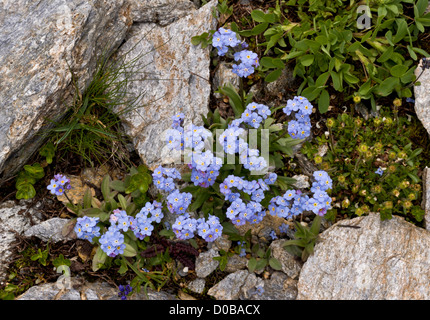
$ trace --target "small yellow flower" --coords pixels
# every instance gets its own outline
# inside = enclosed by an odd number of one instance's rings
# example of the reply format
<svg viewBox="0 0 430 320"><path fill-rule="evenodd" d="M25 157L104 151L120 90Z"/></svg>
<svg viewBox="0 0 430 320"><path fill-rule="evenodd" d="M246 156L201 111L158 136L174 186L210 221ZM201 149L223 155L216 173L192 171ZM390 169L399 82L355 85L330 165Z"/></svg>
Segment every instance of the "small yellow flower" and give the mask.
<svg viewBox="0 0 430 320"><path fill-rule="evenodd" d="M361 97L357 95L353 97L353 100L355 103L359 103L361 101Z"/></svg>
<svg viewBox="0 0 430 320"><path fill-rule="evenodd" d="M400 107L402 104L402 100L398 98L397 98L393 100L393 105L397 107Z"/></svg>
<svg viewBox="0 0 430 320"><path fill-rule="evenodd" d="M368 146L364 143L363 143L359 145L358 150L359 152L364 154L365 153L368 151Z"/></svg>

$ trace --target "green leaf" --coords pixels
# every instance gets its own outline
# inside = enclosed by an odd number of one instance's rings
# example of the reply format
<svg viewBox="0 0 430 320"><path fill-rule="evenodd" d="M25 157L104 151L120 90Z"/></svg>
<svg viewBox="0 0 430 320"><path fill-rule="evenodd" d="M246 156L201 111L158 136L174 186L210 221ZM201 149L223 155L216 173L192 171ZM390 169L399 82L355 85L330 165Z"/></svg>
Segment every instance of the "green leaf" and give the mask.
<svg viewBox="0 0 430 320"><path fill-rule="evenodd" d="M137 254L136 250L130 245L131 244L125 243L125 247L124 251L123 256L128 257L133 257L137 255Z"/></svg>
<svg viewBox="0 0 430 320"><path fill-rule="evenodd" d="M248 262L248 269L250 273L252 273L256 270L257 264L257 260L253 257L251 257Z"/></svg>
<svg viewBox="0 0 430 320"><path fill-rule="evenodd" d="M390 72L392 76L400 78L401 77L407 72L408 68L407 66L401 65L396 65L390 69Z"/></svg>
<svg viewBox="0 0 430 320"><path fill-rule="evenodd" d="M269 259L269 263L270 267L274 269L275 270L282 270L282 265L279 261L278 259L272 257L272 258Z"/></svg>
<svg viewBox="0 0 430 320"><path fill-rule="evenodd" d="M310 228L310 232L315 235L318 235L320 230L321 224L321 220L322 220L321 216L317 215L316 215L314 219Z"/></svg>
<svg viewBox="0 0 430 320"><path fill-rule="evenodd" d="M267 259L259 259L261 260L257 260L256 267L255 265L256 270L260 270L264 269L268 262Z"/></svg>
<svg viewBox="0 0 430 320"><path fill-rule="evenodd" d="M392 57L394 51L394 47L390 46L386 49L386 51L377 59L377 63L378 62L382 63L387 61L388 60Z"/></svg>
<svg viewBox="0 0 430 320"><path fill-rule="evenodd" d="M110 187L114 190L120 192L125 192L125 185L123 181L118 180L114 180L110 182Z"/></svg>
<svg viewBox="0 0 430 320"><path fill-rule="evenodd" d="M299 59L300 61L300 63L304 66L308 66L312 65L313 61L314 63L314 57L315 59L314 55L310 54L308 54L303 56Z"/></svg>
<svg viewBox="0 0 430 320"><path fill-rule="evenodd" d="M203 189L202 191L198 193L196 198L192 204L190 205L189 209L191 212L195 211L202 206L204 202L205 202L209 199L210 195L210 194L207 189Z"/></svg>
<svg viewBox="0 0 430 320"><path fill-rule="evenodd" d="M227 83L226 85L221 88L217 89L220 93L229 97L229 102L236 116L236 117L240 117L244 110L244 106L242 106L242 102L241 98L234 87L233 87L231 83Z"/></svg>
<svg viewBox="0 0 430 320"><path fill-rule="evenodd" d="M262 23L261 23L254 27L251 31L251 35L258 35L264 32L267 28L269 24L266 22Z"/></svg>
<svg viewBox="0 0 430 320"><path fill-rule="evenodd" d="M266 22L265 15L267 15L263 12L259 10L254 10L251 12L251 16L254 21L259 22L261 23Z"/></svg>
<svg viewBox="0 0 430 320"><path fill-rule="evenodd" d="M334 71L330 71L330 74L333 82L333 86L336 91L342 91L343 89L341 75L341 73L338 73Z"/></svg>
<svg viewBox="0 0 430 320"><path fill-rule="evenodd" d="M21 184L19 188L16 193L16 199L30 199L36 196L36 191L32 184Z"/></svg>
<svg viewBox="0 0 430 320"><path fill-rule="evenodd" d="M109 175L105 175L102 181L101 186L101 191L103 195L103 198L107 201L110 196L110 179Z"/></svg>
<svg viewBox="0 0 430 320"><path fill-rule="evenodd" d="M277 69L271 72L265 77L265 81L267 82L271 82L275 81L280 77L282 73L282 69Z"/></svg>
<svg viewBox="0 0 430 320"><path fill-rule="evenodd" d="M324 90L321 91L321 94L318 101L318 108L320 112L320 113L324 113L328 111L329 106L330 102L330 97L328 91L324 89Z"/></svg>
<svg viewBox="0 0 430 320"><path fill-rule="evenodd" d="M397 31L397 32L394 38L393 39L393 43L396 43L402 40L407 35L408 31L408 26L406 21L402 19L398 19L396 20L398 28Z"/></svg>
<svg viewBox="0 0 430 320"><path fill-rule="evenodd" d="M24 170L32 177L36 179L40 179L44 177L44 171L43 167L41 167L39 163L36 163L32 165L24 165Z"/></svg>
<svg viewBox="0 0 430 320"><path fill-rule="evenodd" d="M395 77L390 77L386 79L383 82L378 85L377 92L382 96L388 96L394 90L395 86L399 84L400 82L399 78Z"/></svg>
<svg viewBox="0 0 430 320"><path fill-rule="evenodd" d="M429 1L427 0L418 0L415 6L414 5L415 18L419 18L419 17L423 16L429 4ZM415 9L416 7L416 11Z"/></svg>
<svg viewBox="0 0 430 320"><path fill-rule="evenodd" d="M66 266L70 267L71 263L72 262L68 259L64 258L63 254L60 254L58 257L53 260L53 266L57 268L61 266Z"/></svg>
<svg viewBox="0 0 430 320"><path fill-rule="evenodd" d="M107 254L102 250L100 246L98 248L97 246L96 252L93 258L92 263L92 269L94 272L100 269L104 264L107 258Z"/></svg>
<svg viewBox="0 0 430 320"><path fill-rule="evenodd" d="M55 156L55 147L53 143L51 142L49 142L43 146L39 151L39 155L40 155L46 158L46 162L49 164L51 164L54 156Z"/></svg>
<svg viewBox="0 0 430 320"><path fill-rule="evenodd" d="M417 60L418 58L414 50L413 51L413 46L412 48L409 44L407 47L407 48L410 55L413 60Z"/></svg>
<svg viewBox="0 0 430 320"><path fill-rule="evenodd" d="M118 200L122 209L125 210L126 210L127 206L127 202L124 196L120 194L118 194Z"/></svg>
<svg viewBox="0 0 430 320"><path fill-rule="evenodd" d="M321 93L322 89L314 86L309 86L302 91L301 95L305 97L310 101L312 101L316 99L319 95Z"/></svg>
<svg viewBox="0 0 430 320"><path fill-rule="evenodd" d="M202 42L202 38L199 36L193 36L191 39L191 44L196 46L200 44Z"/></svg>
<svg viewBox="0 0 430 320"><path fill-rule="evenodd" d="M92 208L91 207L92 196L90 188L87 188L84 194L83 203L84 209Z"/></svg>

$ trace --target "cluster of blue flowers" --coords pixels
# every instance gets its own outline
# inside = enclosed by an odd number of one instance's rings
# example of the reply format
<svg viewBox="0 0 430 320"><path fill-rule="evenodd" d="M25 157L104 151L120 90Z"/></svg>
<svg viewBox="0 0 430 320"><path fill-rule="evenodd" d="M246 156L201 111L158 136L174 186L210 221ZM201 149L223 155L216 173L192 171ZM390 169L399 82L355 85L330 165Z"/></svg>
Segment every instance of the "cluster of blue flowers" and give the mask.
<svg viewBox="0 0 430 320"><path fill-rule="evenodd" d="M71 187L70 180L65 176L60 174L56 174L53 179L50 180L50 183L47 188L51 193L51 194L55 194L57 196L63 195L65 190L67 190L71 189Z"/></svg>
<svg viewBox="0 0 430 320"><path fill-rule="evenodd" d="M189 125L183 128L183 114L180 113L172 117L172 128L168 130L166 144L172 150L189 150L190 163L188 165L191 170L192 168L191 179L195 186L208 187L214 184L222 164L222 159L218 158L209 150L203 151L207 139L212 137L212 133L208 130L201 126ZM172 229L178 239L185 240L193 238L196 233L208 242L215 241L222 233L222 227L217 217L209 215L207 222L204 218L196 219L191 217L187 210L192 201L192 197L191 193L181 192L174 187L167 189L165 188L161 189L169 192L166 201L167 207L170 212L179 215L172 227ZM163 185L162 181L158 182L157 178L162 174L164 169L160 167L155 170L153 174L155 185ZM180 173L176 171L170 173L175 175L173 178L180 178Z"/></svg>
<svg viewBox="0 0 430 320"><path fill-rule="evenodd" d="M301 96L297 96L287 101L287 105L283 108L283 112L287 115L289 115L294 111L296 120L289 121L288 126L288 132L291 137L295 139L300 139L308 137L310 134L311 128L310 115L312 112L313 107L309 100Z"/></svg>
<svg viewBox="0 0 430 320"><path fill-rule="evenodd" d="M185 128L182 127L184 117L182 113L179 113L172 117L172 128L167 131L166 140L167 145L170 150L185 150L189 151L188 155L189 159L189 166L192 170L191 181L197 186L205 187L206 188L214 184L222 164L222 159L217 157L209 150L203 152L207 139L212 137L212 133L202 126L189 125ZM155 180L156 185L158 184L162 185L162 181ZM163 189L167 191L172 191L170 190Z"/></svg>
<svg viewBox="0 0 430 320"><path fill-rule="evenodd" d="M77 221L75 225L74 230L77 235L77 237L81 239L85 239L91 242L92 242L93 238L95 237L99 237L100 235L100 227L96 225L99 221L99 217L91 217L83 216L85 217L81 217L77 218Z"/></svg>
<svg viewBox="0 0 430 320"><path fill-rule="evenodd" d="M228 52L229 48L233 48L236 52L234 54L234 60L241 63L232 65L232 72L236 74L240 77L247 77L255 72L255 67L259 66L259 60L257 54L251 51L245 49L249 46L245 42L241 42L238 38L237 34L231 30L220 27L214 34L212 40L212 44L218 51L218 56L224 56Z"/></svg>
<svg viewBox="0 0 430 320"><path fill-rule="evenodd" d="M132 292L132 287L130 285L122 286L124 285L119 285L119 291L118 295L121 299L122 300L127 300L127 296Z"/></svg>
<svg viewBox="0 0 430 320"><path fill-rule="evenodd" d="M191 203L192 197L191 193L181 192L177 189L176 189L167 196L167 206L169 210L171 213L180 214L184 214L188 208Z"/></svg>
<svg viewBox="0 0 430 320"><path fill-rule="evenodd" d="M243 166L247 169L251 171L259 171L265 169L267 166L267 162L264 158L259 156L259 149L250 149L249 146L241 136L245 133L245 129L235 125L231 125L230 127L223 131L218 140L220 144L224 149L227 154L239 154L239 163L244 165Z"/></svg>
<svg viewBox="0 0 430 320"><path fill-rule="evenodd" d="M196 233L207 242L212 242L222 235L222 226L218 217L212 215L211 214L207 220L203 218L198 219L192 218L186 213L178 217L172 227L172 231L173 230L178 239L185 240L192 238L194 235Z"/></svg>
<svg viewBox="0 0 430 320"><path fill-rule="evenodd" d="M315 171L313 175L315 179L311 186L312 198L298 190L288 190L281 196L277 196L271 199L268 207L269 211L269 214L283 218L291 218L300 214L304 211L310 211L321 216L325 215L331 204L331 198L326 191L332 187L332 181L328 174L324 171Z"/></svg>
<svg viewBox="0 0 430 320"><path fill-rule="evenodd" d="M269 107L263 104L254 103L254 102L249 104L248 104L245 110L242 114L240 119L242 122L247 124L254 128L258 128L263 121L264 120L271 114Z"/></svg>
<svg viewBox="0 0 430 320"><path fill-rule="evenodd" d="M169 192L174 191L175 187L174 179L178 179L182 178L178 170L174 168L164 168L160 166L154 170L154 171L152 175L154 184L158 189Z"/></svg>
<svg viewBox="0 0 430 320"><path fill-rule="evenodd" d="M135 217L127 215L126 211L118 209L115 209L109 218L110 225L106 232L98 239L102 250L110 257L114 257L119 254L123 254L126 246L124 240L124 232L131 230L138 239L143 240L145 237L150 236L154 228L153 223L160 223L163 217L162 208L162 204L156 201L148 202L145 205ZM86 239L92 242L93 238L100 236L100 227L96 225L99 221L99 218L85 216L77 219L77 222L74 228L78 238L82 239Z"/></svg>
<svg viewBox="0 0 430 320"><path fill-rule="evenodd" d="M237 176L231 175L227 176L225 180L220 185L220 191L225 197L225 199L231 203L227 209L226 216L231 220L233 224L240 226L248 222L251 224L255 224L261 222L265 215L266 211L260 202L265 198L264 192L270 189L268 185L273 184L276 180L276 174L272 173L268 178L249 181ZM241 192L248 194L251 200L247 201L241 198Z"/></svg>

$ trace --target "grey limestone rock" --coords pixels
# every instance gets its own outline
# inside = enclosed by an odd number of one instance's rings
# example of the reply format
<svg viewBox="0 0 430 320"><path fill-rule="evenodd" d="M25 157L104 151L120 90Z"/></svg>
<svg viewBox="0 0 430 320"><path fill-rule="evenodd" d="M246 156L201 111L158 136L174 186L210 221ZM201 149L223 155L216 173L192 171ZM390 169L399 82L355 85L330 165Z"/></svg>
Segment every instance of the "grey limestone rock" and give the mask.
<svg viewBox="0 0 430 320"><path fill-rule="evenodd" d="M27 229L31 227L33 223L37 223L41 220L36 215L35 209L31 208L24 204L20 205L16 205L14 201L9 201L4 203L0 207L0 283L4 280L7 275L8 264L12 255L13 244L16 240L16 233L23 234Z"/></svg>
<svg viewBox="0 0 430 320"><path fill-rule="evenodd" d="M71 69L78 80L78 85L81 90L86 88L94 72L99 58L105 52L110 52L119 46L132 22L129 9L129 3L125 0L108 1L104 0L87 1L83 0L45 0L37 1L19 0L13 1L8 0L0 2L0 97L0 175L0 180L12 176L29 158L42 143L41 129L47 129L50 120L57 120L67 111L67 106L73 99L74 89L72 83Z"/></svg>
<svg viewBox="0 0 430 320"><path fill-rule="evenodd" d="M128 95L139 98L135 103L136 107L133 111L122 114L124 106L117 109L124 124L125 131L133 140L136 149L142 160L152 169L161 164L170 164L177 163L177 158L169 153L165 141L165 131L171 127L172 117L179 112L185 113L185 124L203 125L201 115L207 115L211 86L209 80L209 68L210 62L209 47L204 49L191 44L191 37L216 28L216 20L212 15L212 9L218 2L213 0L197 10L164 27L153 23L141 23L133 25L125 43L121 47L117 55L125 57L125 63L135 60L140 61L134 65L135 71L140 70L139 77L131 80L127 88Z"/></svg>
<svg viewBox="0 0 430 320"><path fill-rule="evenodd" d="M418 118L422 123L425 129L430 133L430 69L426 69L423 73L422 65L422 61L418 66L415 71L415 75L421 77L417 80L421 83L419 86L414 86L415 104L415 111Z"/></svg>
<svg viewBox="0 0 430 320"><path fill-rule="evenodd" d="M298 283L298 300L428 300L430 296L430 274L429 270L430 262L430 232L407 222L401 217L395 216L390 220L381 221L379 214L371 213L369 215L339 222L320 234L321 239L314 248L314 252L305 263L301 271ZM336 226L340 223L346 225L355 225L361 228L341 228Z"/></svg>

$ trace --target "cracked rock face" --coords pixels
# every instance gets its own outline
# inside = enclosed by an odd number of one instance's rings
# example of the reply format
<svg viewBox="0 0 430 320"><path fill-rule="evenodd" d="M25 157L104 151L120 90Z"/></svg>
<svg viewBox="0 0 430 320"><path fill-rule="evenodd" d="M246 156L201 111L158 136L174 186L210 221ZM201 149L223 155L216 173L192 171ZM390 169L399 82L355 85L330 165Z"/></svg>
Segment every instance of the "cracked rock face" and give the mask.
<svg viewBox="0 0 430 320"><path fill-rule="evenodd" d="M185 124L190 123L197 125L203 125L201 115L207 115L209 99L211 90L209 68L210 64L209 47L203 49L199 46L195 46L190 43L192 37L216 28L216 20L212 15L212 9L218 1L212 1L197 10L192 11L187 15L164 27L154 23L136 23L131 29L126 41L119 50L118 56L123 57L126 64L134 61L131 73L139 76L128 83L127 92L130 97L139 99L135 102L136 109L130 112L124 112L124 107L117 110L124 124L125 131L133 140L135 147L143 161L152 169L161 164L174 163L174 158L170 158L163 135L171 126L171 117L180 112L185 113Z"/></svg>
<svg viewBox="0 0 430 320"><path fill-rule="evenodd" d="M419 120L421 121L425 129L430 133L430 73L430 69L423 70L421 66L422 61L415 71L415 75L420 77L418 81L421 83L419 86L414 86L415 104L415 111Z"/></svg>
<svg viewBox="0 0 430 320"><path fill-rule="evenodd" d="M32 287L20 296L15 299L20 300L121 300L118 296L118 289L105 282L98 281L90 283L79 277L68 277L64 275L60 275L56 283L46 283ZM143 290L139 293L135 293L126 298L129 300L176 300L176 297L166 292L158 292L148 289L148 293L146 296Z"/></svg>
<svg viewBox="0 0 430 320"><path fill-rule="evenodd" d="M430 300L430 250L430 235L429 231L415 226L400 217L394 216L391 220L381 221L378 214L372 213L367 216L359 217L348 221L344 220L331 227L321 234L321 241L316 244L314 254L310 256L302 268L298 284L298 300L390 300ZM337 224L361 226L359 229L338 227Z"/></svg>
<svg viewBox="0 0 430 320"><path fill-rule="evenodd" d="M35 209L27 207L26 205L16 205L14 201L10 201L3 203L0 207L0 283L4 280L7 275L7 268L12 254L13 244L16 240L16 236L15 233L22 234L35 223L39 223L40 219Z"/></svg>
<svg viewBox="0 0 430 320"><path fill-rule="evenodd" d="M72 77L69 68L74 72L81 91L85 88L95 70L97 61L103 50L111 51L119 46L132 22L128 1L124 0L107 1L103 0L86 1L82 0L45 0L37 1L19 0L13 1L7 0L0 2L0 116L0 174L5 178L11 176L23 165L42 142L41 137L37 135L44 126L49 123L47 119L56 120L64 114L68 104L72 101L74 90L71 84Z"/></svg>
<svg viewBox="0 0 430 320"><path fill-rule="evenodd" d="M167 25L175 21L179 18L187 15L196 10L196 5L189 0L148 0L142 1L136 0L131 3L131 8L132 18L134 22L143 23L141 22L147 23L154 22L162 26Z"/></svg>

